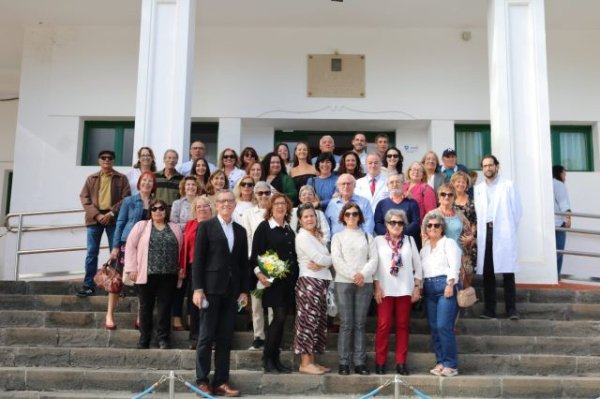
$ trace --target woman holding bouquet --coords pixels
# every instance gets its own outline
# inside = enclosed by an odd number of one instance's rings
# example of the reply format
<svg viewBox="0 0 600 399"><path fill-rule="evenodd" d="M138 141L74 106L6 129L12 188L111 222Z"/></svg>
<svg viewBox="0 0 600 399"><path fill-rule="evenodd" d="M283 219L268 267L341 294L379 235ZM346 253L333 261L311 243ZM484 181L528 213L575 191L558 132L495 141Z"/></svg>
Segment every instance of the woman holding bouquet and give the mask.
<svg viewBox="0 0 600 399"><path fill-rule="evenodd" d="M295 283L298 275L298 267L295 249L295 235L289 224L292 208L292 202L287 196L281 193L275 193L271 198L268 206L265 211L265 220L259 224L253 236L251 262L255 276L251 282L251 286L256 285L256 278L265 287L262 293L262 300L263 308L273 308L273 318L266 331L266 340L263 355L263 364L265 372L276 373L290 373L291 369L283 365L280 360L280 348L283 335L283 329L287 312L293 304ZM272 252L277 259L286 263L285 272L279 273L279 277L269 275L270 264L266 264L260 259Z"/></svg>
<svg viewBox="0 0 600 399"><path fill-rule="evenodd" d="M299 368L300 373L316 375L323 374L331 370L316 363L314 353L324 353L326 343L327 321L327 309L326 296L328 287L332 277L329 269L332 264L332 260L326 245L326 238L318 226L318 221L316 212L312 203L304 203L298 207L297 214L299 225L298 233L295 240L300 275L295 287L297 312L295 325L294 352L300 354L301 360Z"/></svg>
<svg viewBox="0 0 600 399"><path fill-rule="evenodd" d="M366 345L365 328L368 310L373 294L373 276L378 264L378 254L374 240L369 234L362 231L360 227L365 221L362 211L356 203L347 202L342 208L338 219L346 228L333 236L331 246L331 253L336 274L335 279L335 292L341 321L338 341L339 375L349 375L352 356L356 373L362 375L369 375L366 365ZM354 341L354 350L351 349L351 341Z"/></svg>

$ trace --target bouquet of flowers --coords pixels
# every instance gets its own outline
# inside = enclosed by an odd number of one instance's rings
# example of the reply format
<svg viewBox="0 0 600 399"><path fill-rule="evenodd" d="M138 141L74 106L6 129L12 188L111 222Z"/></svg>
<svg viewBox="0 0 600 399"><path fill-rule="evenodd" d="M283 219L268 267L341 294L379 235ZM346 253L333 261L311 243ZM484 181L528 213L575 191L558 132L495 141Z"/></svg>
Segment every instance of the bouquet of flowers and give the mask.
<svg viewBox="0 0 600 399"><path fill-rule="evenodd" d="M281 260L275 251L269 250L264 253L264 254L257 257L258 265L261 272L266 276L268 281L272 283L276 279L283 279L289 274L290 270L288 262ZM266 287L259 281L257 284L257 288L251 292L256 298L261 298Z"/></svg>

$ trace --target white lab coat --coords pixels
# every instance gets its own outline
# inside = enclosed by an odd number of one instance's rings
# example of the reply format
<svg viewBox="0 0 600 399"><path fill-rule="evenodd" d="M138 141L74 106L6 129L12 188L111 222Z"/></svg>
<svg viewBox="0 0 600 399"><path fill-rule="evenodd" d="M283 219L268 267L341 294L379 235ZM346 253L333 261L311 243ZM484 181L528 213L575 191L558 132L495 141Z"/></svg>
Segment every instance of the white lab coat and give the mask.
<svg viewBox="0 0 600 399"><path fill-rule="evenodd" d="M494 272L499 273L515 273L519 272L518 255L518 239L517 235L518 227L521 216L521 203L517 192L512 181L498 177L495 194L496 198L495 203L496 209L493 221L493 251ZM486 182L485 180L475 186L474 191L474 203L477 216L477 274L483 274L487 227L486 224L488 207Z"/></svg>
<svg viewBox="0 0 600 399"><path fill-rule="evenodd" d="M371 194L370 187L371 176L367 174L365 177L360 178L356 181L356 185L354 193L367 199L371 206L373 214L374 214L377 205L381 200L389 197L389 192L387 188L387 175L382 172L376 177L375 191L374 194Z"/></svg>

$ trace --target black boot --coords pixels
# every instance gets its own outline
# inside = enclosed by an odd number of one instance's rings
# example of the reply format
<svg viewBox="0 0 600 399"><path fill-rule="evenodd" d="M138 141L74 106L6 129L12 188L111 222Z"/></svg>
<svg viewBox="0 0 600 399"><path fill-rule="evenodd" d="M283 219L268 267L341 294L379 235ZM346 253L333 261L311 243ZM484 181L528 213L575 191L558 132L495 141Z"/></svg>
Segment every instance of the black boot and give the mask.
<svg viewBox="0 0 600 399"><path fill-rule="evenodd" d="M279 374L279 371L274 361L271 357L264 357L263 360L263 368L265 373Z"/></svg>
<svg viewBox="0 0 600 399"><path fill-rule="evenodd" d="M280 372L278 373L288 374L292 372L291 368L285 366L281 363L280 356L278 353L275 357L274 355L273 361L277 370Z"/></svg>

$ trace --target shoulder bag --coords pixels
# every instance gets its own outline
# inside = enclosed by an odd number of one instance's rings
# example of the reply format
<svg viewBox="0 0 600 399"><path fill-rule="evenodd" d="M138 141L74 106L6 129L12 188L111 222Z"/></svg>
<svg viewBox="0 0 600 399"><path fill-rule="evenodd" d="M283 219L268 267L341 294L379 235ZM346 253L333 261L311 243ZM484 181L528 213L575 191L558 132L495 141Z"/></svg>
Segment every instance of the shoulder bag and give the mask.
<svg viewBox="0 0 600 399"><path fill-rule="evenodd" d="M122 289L123 284L121 275L116 269L111 266L111 259L109 259L97 272L93 279L95 284L103 289L109 293L120 293Z"/></svg>

